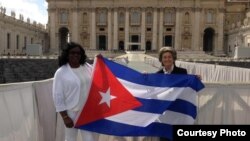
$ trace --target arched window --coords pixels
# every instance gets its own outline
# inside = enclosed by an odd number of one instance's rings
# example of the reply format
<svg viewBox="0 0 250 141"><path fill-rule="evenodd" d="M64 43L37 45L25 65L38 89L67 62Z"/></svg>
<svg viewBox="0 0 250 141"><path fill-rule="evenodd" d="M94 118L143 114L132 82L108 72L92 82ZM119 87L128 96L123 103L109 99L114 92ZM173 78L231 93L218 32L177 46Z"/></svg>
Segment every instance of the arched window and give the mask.
<svg viewBox="0 0 250 141"><path fill-rule="evenodd" d="M106 25L107 19L107 17L106 12L103 11L99 13L98 24L105 25Z"/></svg>
<svg viewBox="0 0 250 141"><path fill-rule="evenodd" d="M125 23L125 17L124 12L120 12L119 15L118 19L119 25L124 25Z"/></svg>
<svg viewBox="0 0 250 141"><path fill-rule="evenodd" d="M184 21L185 24L189 24L190 22L190 15L187 11L185 14Z"/></svg>
<svg viewBox="0 0 250 141"><path fill-rule="evenodd" d="M131 24L134 25L140 25L141 18L141 14L137 11L133 11L131 14Z"/></svg>
<svg viewBox="0 0 250 141"><path fill-rule="evenodd" d="M65 11L61 11L60 18L60 23L62 24L66 24L68 20L68 13Z"/></svg>
<svg viewBox="0 0 250 141"><path fill-rule="evenodd" d="M151 12L148 12L146 18L146 24L150 24L149 25L153 23L153 19L152 14Z"/></svg>
<svg viewBox="0 0 250 141"><path fill-rule="evenodd" d="M213 11L211 10L210 9L207 13L207 18L206 16L207 22L208 23L213 23Z"/></svg>
<svg viewBox="0 0 250 141"><path fill-rule="evenodd" d="M9 33L7 33L7 49L10 49L11 45L11 34Z"/></svg>
<svg viewBox="0 0 250 141"><path fill-rule="evenodd" d="M166 11L168 12L165 12L165 16L164 21L165 24L173 24L173 15L170 11Z"/></svg>
<svg viewBox="0 0 250 141"><path fill-rule="evenodd" d="M16 35L16 49L19 49L19 35Z"/></svg>
<svg viewBox="0 0 250 141"><path fill-rule="evenodd" d="M88 20L88 18L87 13L83 13L83 24L87 24Z"/></svg>

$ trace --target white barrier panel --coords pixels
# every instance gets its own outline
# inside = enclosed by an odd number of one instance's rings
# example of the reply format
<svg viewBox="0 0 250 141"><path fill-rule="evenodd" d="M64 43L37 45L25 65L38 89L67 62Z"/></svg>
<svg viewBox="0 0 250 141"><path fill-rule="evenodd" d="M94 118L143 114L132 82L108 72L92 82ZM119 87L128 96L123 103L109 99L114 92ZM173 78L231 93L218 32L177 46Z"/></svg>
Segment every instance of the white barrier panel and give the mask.
<svg viewBox="0 0 250 141"><path fill-rule="evenodd" d="M43 81L24 83L20 83L5 85L0 85L0 141L64 141L64 129L61 117L55 111L52 98L52 79ZM198 95L198 114L196 124L250 124L250 91L249 93L250 84L229 83L225 84L219 83L205 83L205 88ZM125 138L104 135L100 135L100 141L112 141L117 140L130 141L134 140L143 141L147 140L148 141L158 140L158 138L144 137L137 138L133 137L123 137Z"/></svg>
<svg viewBox="0 0 250 141"><path fill-rule="evenodd" d="M230 83L250 83L250 69L244 68L234 67L218 65L214 64L196 63L190 62L176 61L176 65L181 67L186 68L189 74L197 74L202 76L202 80L205 82L214 83L212 82L225 83L223 82Z"/></svg>

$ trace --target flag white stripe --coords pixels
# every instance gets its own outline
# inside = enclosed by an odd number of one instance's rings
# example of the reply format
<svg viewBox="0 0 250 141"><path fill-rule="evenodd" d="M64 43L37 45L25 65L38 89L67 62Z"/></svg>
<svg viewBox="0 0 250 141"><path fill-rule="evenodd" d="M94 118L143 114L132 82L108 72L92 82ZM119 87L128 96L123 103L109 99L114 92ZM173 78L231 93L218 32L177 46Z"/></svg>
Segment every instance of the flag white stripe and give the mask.
<svg viewBox="0 0 250 141"><path fill-rule="evenodd" d="M106 119L112 121L126 124L131 125L137 126L144 127L152 123L153 122L154 122L159 118L160 114L149 113L136 111L131 110L118 114L105 118Z"/></svg>
<svg viewBox="0 0 250 141"><path fill-rule="evenodd" d="M169 124L175 125L186 124L193 124L194 122L194 121L193 117L190 116L185 114L172 111L165 111L159 118L156 122L164 123Z"/></svg>
<svg viewBox="0 0 250 141"><path fill-rule="evenodd" d="M153 122L157 122L162 123L174 125L183 124L193 124L194 120L191 116L184 114L176 112L170 111L165 111L163 115L151 113L142 112L130 110L116 115L105 118L105 119L116 122L125 124L137 126L141 127L145 127ZM127 118L124 118L125 117ZM177 117L179 118L176 118Z"/></svg>
<svg viewBox="0 0 250 141"><path fill-rule="evenodd" d="M189 87L157 87L141 85L139 84L130 82L122 79L118 79L121 84L135 97L146 99L150 99L165 100L173 101L177 99L176 98L184 100L196 105L197 101L196 103L197 92L191 88Z"/></svg>

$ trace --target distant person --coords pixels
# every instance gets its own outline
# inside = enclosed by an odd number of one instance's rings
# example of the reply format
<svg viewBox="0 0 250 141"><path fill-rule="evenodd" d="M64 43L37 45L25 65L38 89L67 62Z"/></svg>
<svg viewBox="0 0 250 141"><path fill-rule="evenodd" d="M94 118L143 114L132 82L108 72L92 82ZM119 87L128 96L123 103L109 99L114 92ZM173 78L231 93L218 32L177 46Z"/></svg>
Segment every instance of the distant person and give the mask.
<svg viewBox="0 0 250 141"><path fill-rule="evenodd" d="M59 57L59 67L55 73L54 77L53 86L53 98L56 110L56 112L59 112L63 120L65 127L65 141L76 141L78 132L80 132L82 137L83 141L98 141L98 134L91 132L74 128L74 121L76 117L85 103L87 99L88 95L87 90L90 85L91 81L92 66L86 62L87 58L85 51L79 44L73 42L67 43L66 49L62 50L61 54Z"/></svg>

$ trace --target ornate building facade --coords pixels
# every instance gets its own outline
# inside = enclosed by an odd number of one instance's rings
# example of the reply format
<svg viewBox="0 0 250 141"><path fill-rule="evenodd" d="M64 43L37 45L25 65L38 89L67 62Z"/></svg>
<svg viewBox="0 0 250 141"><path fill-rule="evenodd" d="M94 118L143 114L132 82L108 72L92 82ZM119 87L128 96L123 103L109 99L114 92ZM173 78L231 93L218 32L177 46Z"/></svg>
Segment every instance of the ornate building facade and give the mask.
<svg viewBox="0 0 250 141"><path fill-rule="evenodd" d="M15 12L12 12L11 16L6 15L6 9L3 7L0 8L0 39L0 51L1 55L16 55L25 53L25 48L27 44L37 43L43 45L43 51L57 54L65 45L67 41L74 41L79 43L88 50L120 51L129 50L157 51L163 46L171 46L180 51L187 51L206 52L219 55L232 53L233 47L238 46L250 46L250 23L249 2L246 0L232 0L229 2L226 0L135 0L101 0L46 0L48 3L48 22L47 29L42 25L35 22L31 23L29 19L25 20L21 14L17 20Z"/></svg>
<svg viewBox="0 0 250 141"><path fill-rule="evenodd" d="M52 52L56 52L64 47L65 43L69 40L78 42L88 49L93 50L137 50L156 51L163 46L173 46L176 50L191 51L201 51L217 53L224 53L224 27L226 4L226 0L135 0L63 0L47 0L48 4L50 46Z"/></svg>
<svg viewBox="0 0 250 141"><path fill-rule="evenodd" d="M19 19L16 18L17 16L14 11L12 11L10 16L9 17L6 13L6 8L4 7L0 7L0 34L1 32L0 39L0 55L25 55L25 51L27 44L41 44L44 52L49 51L48 32L43 25L36 23L35 20L32 24L29 18L25 21L23 15L19 15Z"/></svg>

